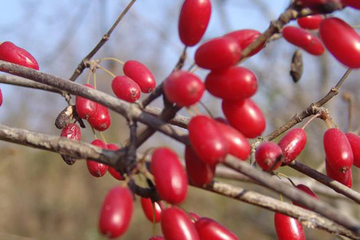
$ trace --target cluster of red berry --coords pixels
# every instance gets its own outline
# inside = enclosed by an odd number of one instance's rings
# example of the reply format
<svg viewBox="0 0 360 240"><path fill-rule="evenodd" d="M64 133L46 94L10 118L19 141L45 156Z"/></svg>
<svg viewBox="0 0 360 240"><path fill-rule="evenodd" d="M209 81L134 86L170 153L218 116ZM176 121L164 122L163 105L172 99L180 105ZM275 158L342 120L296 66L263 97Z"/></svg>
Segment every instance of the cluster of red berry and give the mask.
<svg viewBox="0 0 360 240"><path fill-rule="evenodd" d="M254 73L245 67L235 66L240 61L257 53L265 46L265 42L246 55L241 52L261 37L261 33L251 28L228 33L223 36L212 39L200 45L195 52L195 64L204 69L210 70L204 82L191 71L176 70L167 77L163 85L164 95L168 101L180 107L189 107L199 102L205 90L222 100L222 109L226 119L197 115L190 120L188 127L190 144L185 147L185 156L186 172L174 150L164 147L155 149L152 154L150 169L157 193L162 200L174 205L182 203L187 196L188 180L194 185L203 186L212 182L217 164L223 162L228 154L245 161L250 157L251 147L248 139L260 136L265 129L266 123L262 111L251 99L258 89L258 82ZM314 55L321 55L327 49L341 63L351 68L360 68L360 36L343 20L336 18L325 18L320 14L297 19L300 27L286 26L282 32L284 39ZM165 208L161 202L151 199L141 198L141 204L146 217L154 224L160 222L164 237L155 236L150 239L185 240L224 239L234 240L238 239L233 233L212 219L200 217L193 213L188 213L176 206ZM360 137L351 133L345 134L337 128L329 128L324 135L324 146L326 157L326 169L327 175L349 187L352 187L351 165L360 166ZM104 200L99 219L100 232L106 237L116 238L125 233L131 221L133 209L133 194L129 188L117 186L111 189ZM256 163L265 171L270 172L289 164L297 158L306 145L307 137L304 128L293 128L278 143L266 142L260 144L255 153ZM141 93L151 93L157 85L155 79L148 67L137 61L128 61L123 64L124 76L114 76L112 83L112 90L117 97L132 104L139 99ZM178 29L181 41L187 48L196 45L201 39L209 23L211 14L211 0L185 0L181 10ZM110 127L111 121L108 108L96 102L77 96L75 102L76 112L79 118L87 120L93 129L104 131ZM0 45L0 59L38 70L39 66L34 58L26 51L9 42L5 42ZM301 224L297 220L276 212L274 220L276 231L280 240L291 239L305 239ZM317 12L323 13L326 6L330 4L340 4L360 9L359 0L296 0L299 6L308 7ZM123 176L112 167L92 160L87 160L88 171L95 177L101 177L109 170L112 176L119 180L125 180ZM72 122L62 129L61 136L70 139L80 141L81 137L80 127ZM120 148L114 144L108 144L96 138L90 143L103 149L115 151ZM317 199L315 194L306 185L294 186ZM306 30L319 29L320 38ZM95 88L89 84L84 84L89 88ZM0 91L0 106L2 103L2 96Z"/></svg>

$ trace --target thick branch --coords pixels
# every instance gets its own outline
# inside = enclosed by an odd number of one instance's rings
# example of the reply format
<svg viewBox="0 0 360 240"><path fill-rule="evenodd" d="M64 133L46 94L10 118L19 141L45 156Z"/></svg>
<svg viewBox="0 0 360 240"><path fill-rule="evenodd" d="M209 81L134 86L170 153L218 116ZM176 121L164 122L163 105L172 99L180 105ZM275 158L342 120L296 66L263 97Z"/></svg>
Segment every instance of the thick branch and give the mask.
<svg viewBox="0 0 360 240"><path fill-rule="evenodd" d="M111 151L105 150L90 144L78 141L68 139L63 137L59 137L43 134L22 129L15 128L11 128L0 124L0 140L14 143L35 148L46 150L58 153L64 155L73 157L79 159L92 159L105 164L112 166L114 166L116 161L122 156L122 151Z"/></svg>
<svg viewBox="0 0 360 240"><path fill-rule="evenodd" d="M54 93L58 93L62 95L66 93L65 92L59 89L29 80L24 78L15 76L7 75L0 75L0 83L18 86L24 87L41 90L52 92Z"/></svg>

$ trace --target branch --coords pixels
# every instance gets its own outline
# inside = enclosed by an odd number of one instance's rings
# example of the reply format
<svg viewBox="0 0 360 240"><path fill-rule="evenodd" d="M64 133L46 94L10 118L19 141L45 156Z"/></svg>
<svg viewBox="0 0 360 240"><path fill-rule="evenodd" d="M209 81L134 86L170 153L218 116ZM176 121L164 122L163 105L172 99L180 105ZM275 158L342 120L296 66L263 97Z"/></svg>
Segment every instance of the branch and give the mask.
<svg viewBox="0 0 360 240"><path fill-rule="evenodd" d="M115 166L116 161L123 156L122 151L113 151L105 150L90 144L78 141L68 139L64 137L60 137L43 134L22 129L15 128L11 128L0 124L0 140L14 143L39 149L47 150L64 155L76 158L77 159L91 159L111 166Z"/></svg>
<svg viewBox="0 0 360 240"><path fill-rule="evenodd" d="M39 83L31 81L27 79L20 77L13 76L7 75L0 75L0 83L18 86L30 88L35 89L42 90L59 94L63 95L67 92L65 92L59 89L49 86Z"/></svg>
<svg viewBox="0 0 360 240"><path fill-rule="evenodd" d="M352 189L344 185L339 182L334 180L323 174L303 164L296 161L295 161L288 165L288 166L318 181L331 188L335 191L344 195L351 199L357 203L360 204L360 194Z"/></svg>
<svg viewBox="0 0 360 240"><path fill-rule="evenodd" d="M301 204L329 219L343 226L352 231L356 234L359 234L360 227L357 221L351 217L343 214L333 208L327 204L323 202L314 200L315 199L303 192L280 181L280 180L273 178L267 173L261 171L251 166L250 165L231 156L227 156L225 161L225 165L245 175L267 187L279 193L280 193L294 201L296 201Z"/></svg>
<svg viewBox="0 0 360 240"><path fill-rule="evenodd" d="M316 102L309 105L309 107L305 110L298 114L298 113L293 116L289 122L288 120L288 122L271 133L264 138L265 141L270 141L274 139L292 127L301 122L306 118L316 113L316 109L323 106L323 105L329 101L335 96L337 95L343 83L348 77L353 69L349 68L342 77L336 85L322 98Z"/></svg>
<svg viewBox="0 0 360 240"><path fill-rule="evenodd" d="M137 0L131 0L131 1L127 6L121 13L110 29L108 31L106 34L104 34L102 38L92 51L80 62L77 68L73 74L70 79L71 81L75 81L81 74L86 67L86 62L92 58L101 48L108 40L114 30L118 25L123 18L130 9L135 2Z"/></svg>
<svg viewBox="0 0 360 240"><path fill-rule="evenodd" d="M229 185L225 183L214 181L213 184L209 185L205 187L206 189L219 194L225 196L267 209L272 211L281 213L297 219L308 228L317 228L325 230L331 233L339 234L348 237L352 239L360 239L360 237L355 235L354 233L345 228L340 226L329 220L315 213L289 203L283 202L261 194L251 191L246 190L242 188Z"/></svg>
<svg viewBox="0 0 360 240"><path fill-rule="evenodd" d="M46 91L56 93L58 93L62 95L66 94L67 92L44 84L38 83L28 79L20 77L8 75L0 75L0 83L6 84L23 87ZM180 115L175 115L175 117L169 121L170 124L183 128L187 128L187 126L191 118ZM157 117L161 114L162 110L162 109L155 107L151 106L147 106L143 111L155 117Z"/></svg>
<svg viewBox="0 0 360 240"><path fill-rule="evenodd" d="M187 144L188 140L186 135L165 122L147 113L143 112L139 106L135 104L131 104L109 95L103 92L83 86L83 85L45 73L40 72L35 70L10 63L4 61L0 61L0 71L2 71L19 76L50 86L66 91L71 94L81 96L99 103L113 110L126 118L131 118L157 130L171 137L180 142Z"/></svg>

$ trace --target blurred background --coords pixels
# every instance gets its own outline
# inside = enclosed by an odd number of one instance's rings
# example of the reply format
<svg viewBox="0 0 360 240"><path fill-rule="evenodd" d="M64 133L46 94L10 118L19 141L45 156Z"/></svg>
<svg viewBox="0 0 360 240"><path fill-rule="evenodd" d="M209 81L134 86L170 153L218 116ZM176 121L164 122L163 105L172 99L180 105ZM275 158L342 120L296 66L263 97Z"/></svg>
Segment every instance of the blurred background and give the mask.
<svg viewBox="0 0 360 240"><path fill-rule="evenodd" d="M102 239L97 230L99 213L102 202L108 190L119 183L108 174L99 179L93 178L87 171L85 161L79 161L71 167L65 164L58 154L42 151L0 141L0 239ZM10 41L27 50L38 60L41 71L69 79L83 57L95 46L129 1L121 0L69 0L55 1L33 0L0 0L0 42ZM326 52L322 57L316 57L303 52L304 64L304 73L300 82L294 84L289 74L291 58L296 48L279 38L258 54L242 64L257 74L260 87L254 99L264 112L267 122L266 135L327 93L347 70ZM154 1L142 0L135 3L106 44L94 58L115 57L124 61L137 59L149 67L159 83L172 71L182 51L183 47L178 37L177 23L182 0L171 1L161 0ZM241 239L257 239L268 240L277 239L273 223L273 212L197 189L191 187L187 199L182 208L215 219L233 231ZM0 110L0 122L6 125L59 136L60 131L55 128L54 121L60 111L67 105L60 95L1 84L4 102ZM264 32L271 21L276 19L287 6L289 0L212 0L213 10L211 20L202 42L235 30L249 28ZM344 85L339 95L327 105L334 120L343 131L359 131L359 126L359 71L354 71ZM322 121L315 120L307 128L309 142L298 160L324 172L324 155L322 143L322 136L326 128ZM152 235L152 224L145 219L138 198L134 215L129 230L121 239L149 239ZM359 219L360 211L356 204L337 195L330 189L319 197L342 211ZM108 142L122 143L129 137L125 119L112 113L112 126L104 134ZM156 134L138 150L144 152L147 148L167 145L173 148L182 156L184 150L182 146L162 134ZM203 100L215 116L221 116L221 101L205 93ZM98 89L111 93L111 76L99 70L97 74ZM348 106L341 96L345 91L351 93L354 99L353 126L349 130L348 121ZM359 13L349 8L335 14L353 25L359 25ZM286 167L279 170L294 179L311 187L318 184ZM338 239L337 237L320 230L305 229L307 239ZM226 181L249 190L254 190L279 199L278 195L256 185L240 182ZM103 62L103 66L118 75L122 75L122 66L114 62ZM90 129L82 130L82 141L91 142L94 137ZM353 169L354 189L360 191L359 170ZM189 49L185 69L192 65L195 47ZM76 82L86 83L87 70ZM208 71L199 70L195 73L204 78ZM154 102L154 106L162 107L161 99ZM188 115L186 111L181 111L183 115Z"/></svg>

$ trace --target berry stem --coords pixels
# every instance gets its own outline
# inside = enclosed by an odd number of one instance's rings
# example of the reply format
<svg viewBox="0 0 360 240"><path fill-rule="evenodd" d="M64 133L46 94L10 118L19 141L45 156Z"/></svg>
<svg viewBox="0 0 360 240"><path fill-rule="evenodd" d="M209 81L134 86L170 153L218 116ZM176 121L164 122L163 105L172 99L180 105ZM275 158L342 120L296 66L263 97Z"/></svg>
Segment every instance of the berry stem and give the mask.
<svg viewBox="0 0 360 240"><path fill-rule="evenodd" d="M312 117L306 122L302 128L302 129L306 130L305 129L314 119L319 117L319 116L322 114L318 113Z"/></svg>
<svg viewBox="0 0 360 240"><path fill-rule="evenodd" d="M112 73L112 72L105 68L100 65L98 65L96 66L110 75L114 78L116 77L116 75Z"/></svg>
<svg viewBox="0 0 360 240"><path fill-rule="evenodd" d="M107 144L107 142L105 137L102 132L99 132L99 134L101 137L104 143Z"/></svg>
<svg viewBox="0 0 360 240"><path fill-rule="evenodd" d="M348 121L347 132L350 132L352 128L352 123L353 107L353 95L349 92L344 92L342 96L345 101L347 102L348 106Z"/></svg>

